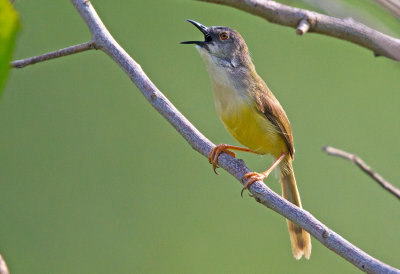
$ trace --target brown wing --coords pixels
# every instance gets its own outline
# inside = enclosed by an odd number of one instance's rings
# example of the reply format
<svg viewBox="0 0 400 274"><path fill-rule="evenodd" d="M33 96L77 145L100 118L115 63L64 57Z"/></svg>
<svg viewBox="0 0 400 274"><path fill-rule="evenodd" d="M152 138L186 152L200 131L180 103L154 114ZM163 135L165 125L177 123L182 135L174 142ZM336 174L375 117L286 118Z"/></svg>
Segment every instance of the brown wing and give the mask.
<svg viewBox="0 0 400 274"><path fill-rule="evenodd" d="M262 85L258 87L257 86L258 92L255 92L256 100L255 100L258 108L265 116L275 127L277 131L283 138L285 142L290 155L293 160L294 156L294 150L293 137L291 128L290 123L287 117L285 112L279 102L272 93L264 82Z"/></svg>

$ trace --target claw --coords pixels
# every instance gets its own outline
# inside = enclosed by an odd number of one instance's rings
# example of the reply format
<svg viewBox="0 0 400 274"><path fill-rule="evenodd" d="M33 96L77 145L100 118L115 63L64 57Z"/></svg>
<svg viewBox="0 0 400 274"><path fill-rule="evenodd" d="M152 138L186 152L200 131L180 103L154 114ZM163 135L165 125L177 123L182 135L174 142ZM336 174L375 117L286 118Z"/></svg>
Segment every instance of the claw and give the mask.
<svg viewBox="0 0 400 274"><path fill-rule="evenodd" d="M244 186L241 191L241 196L243 199L243 194L245 190Z"/></svg>
<svg viewBox="0 0 400 274"><path fill-rule="evenodd" d="M209 163L212 164L213 169L216 175L217 174L218 176L218 172L215 170L218 168L217 164L219 155L224 152L234 157L237 155L231 151L227 149L231 146L229 146L224 144L221 144L213 148L209 154Z"/></svg>
<svg viewBox="0 0 400 274"><path fill-rule="evenodd" d="M213 156L215 153L215 149L214 148L210 151L208 159L210 164L212 164L212 160L214 157Z"/></svg>
<svg viewBox="0 0 400 274"><path fill-rule="evenodd" d="M250 172L244 175L242 179L242 181L243 183L246 178L250 177L246 183L245 182L244 186L241 191L241 195L243 198L243 194L244 190L248 189L250 185L254 183L256 181L263 181L282 160L286 155L285 153L282 153L278 159L276 159L269 169L262 173L252 172Z"/></svg>
<svg viewBox="0 0 400 274"><path fill-rule="evenodd" d="M242 180L243 184L246 178L247 179L249 177L258 175L260 173L254 172L250 172L248 173L247 173L243 176Z"/></svg>
<svg viewBox="0 0 400 274"><path fill-rule="evenodd" d="M216 175L220 175L219 174L216 170L218 167L216 163L213 163L212 166L213 166L213 170Z"/></svg>
<svg viewBox="0 0 400 274"><path fill-rule="evenodd" d="M219 155L223 152L226 153L235 158L236 157L235 153L230 150L235 150L248 152L257 154L261 154L260 153L247 148L243 148L224 144L220 144L215 147L210 151L208 159L209 159L209 163L212 164L214 171L217 175L216 168L218 168L217 164Z"/></svg>
<svg viewBox="0 0 400 274"><path fill-rule="evenodd" d="M262 181L269 176L262 173L252 172L248 172L250 173L245 174L242 179L242 181L243 183L246 178L250 177L246 183L245 182L244 186L241 191L241 196L243 199L243 195L244 191L250 187L250 185L257 181Z"/></svg>
<svg viewBox="0 0 400 274"><path fill-rule="evenodd" d="M218 171L217 173L216 168L218 168L217 164L216 163L219 155L217 154L218 146L216 147L214 147L209 154L209 163L212 164L213 169L214 173L218 175Z"/></svg>

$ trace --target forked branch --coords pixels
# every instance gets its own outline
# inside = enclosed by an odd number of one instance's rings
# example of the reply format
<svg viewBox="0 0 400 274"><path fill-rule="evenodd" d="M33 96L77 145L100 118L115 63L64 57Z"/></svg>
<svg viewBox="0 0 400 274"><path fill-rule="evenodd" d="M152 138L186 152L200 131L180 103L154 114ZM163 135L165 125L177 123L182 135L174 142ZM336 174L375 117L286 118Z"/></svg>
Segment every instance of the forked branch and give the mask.
<svg viewBox="0 0 400 274"><path fill-rule="evenodd" d="M158 89L151 81L141 68L125 51L113 38L104 25L89 1L81 0L70 0L74 5L88 26L97 47L109 55L127 74L152 105L186 140L193 148L202 154L207 157L214 145L191 124L172 104ZM275 193L262 182L258 181L250 186L250 191L257 201L277 212L288 219L298 224L306 230L323 244L362 270L371 273L400 273L400 271L388 265L383 263L357 248L342 237L327 227L319 221L308 212L295 206ZM222 154L219 158L219 165L233 175L240 182L244 175L250 171L241 160L236 159L226 154Z"/></svg>
<svg viewBox="0 0 400 274"><path fill-rule="evenodd" d="M322 149L330 155L341 157L350 161L357 165L359 168L373 179L381 186L390 193L392 194L399 199L400 199L400 189L397 188L387 181L380 175L374 171L358 156L336 148L327 146Z"/></svg>
<svg viewBox="0 0 400 274"><path fill-rule="evenodd" d="M368 27L352 19L341 19L325 15L315 12L289 6L272 1L266 0L199 0L197 1L215 3L233 7L263 18L272 23L291 27L296 29L296 33L301 35L307 31L321 34L345 40L359 45L365 48L372 50L375 56L384 56L395 60L400 61L400 39L395 38Z"/></svg>

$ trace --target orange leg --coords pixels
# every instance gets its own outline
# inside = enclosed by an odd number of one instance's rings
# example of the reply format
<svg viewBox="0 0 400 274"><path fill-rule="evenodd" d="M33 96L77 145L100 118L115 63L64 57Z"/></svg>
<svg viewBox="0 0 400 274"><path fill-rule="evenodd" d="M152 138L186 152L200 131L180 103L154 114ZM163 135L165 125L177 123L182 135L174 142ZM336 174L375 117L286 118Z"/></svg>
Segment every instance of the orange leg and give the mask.
<svg viewBox="0 0 400 274"><path fill-rule="evenodd" d="M216 171L218 159L219 155L224 152L232 156L233 157L235 157L235 153L229 150L233 150L249 152L257 154L259 154L259 153L249 149L245 148L239 147L223 144L219 144L213 148L209 154L209 163L212 164L214 172L217 174L218 174Z"/></svg>
<svg viewBox="0 0 400 274"><path fill-rule="evenodd" d="M248 189L250 185L256 181L262 181L269 176L269 175L278 165L286 155L285 153L282 153L278 159L271 165L271 167L264 172L260 173L254 172L252 172L245 174L241 181L243 181L248 178L249 178L247 182L245 184L241 192L241 196L243 196L243 194L244 190Z"/></svg>

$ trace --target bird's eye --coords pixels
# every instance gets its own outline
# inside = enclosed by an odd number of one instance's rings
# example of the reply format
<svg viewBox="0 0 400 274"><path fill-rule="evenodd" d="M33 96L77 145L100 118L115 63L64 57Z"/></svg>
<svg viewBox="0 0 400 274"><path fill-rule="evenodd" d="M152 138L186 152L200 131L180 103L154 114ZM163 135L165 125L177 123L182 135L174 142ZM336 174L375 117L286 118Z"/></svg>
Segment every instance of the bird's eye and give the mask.
<svg viewBox="0 0 400 274"><path fill-rule="evenodd" d="M230 37L229 36L227 32L222 32L219 34L219 38L222 40L226 40Z"/></svg>

